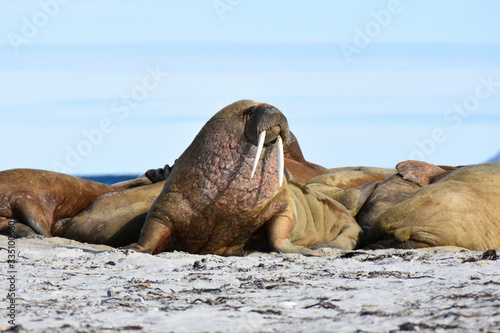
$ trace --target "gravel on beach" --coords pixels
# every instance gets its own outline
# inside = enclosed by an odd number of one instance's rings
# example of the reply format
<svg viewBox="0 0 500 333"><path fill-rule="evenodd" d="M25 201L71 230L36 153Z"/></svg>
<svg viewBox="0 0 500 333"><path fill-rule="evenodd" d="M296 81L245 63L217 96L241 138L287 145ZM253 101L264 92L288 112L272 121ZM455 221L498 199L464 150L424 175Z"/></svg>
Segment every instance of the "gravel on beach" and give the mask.
<svg viewBox="0 0 500 333"><path fill-rule="evenodd" d="M15 240L16 262L12 270L8 262L8 237L0 236L0 252L2 304L0 331L13 332L406 332L500 332L500 261L495 251L479 252L450 247L412 250L357 250L353 251L323 250L324 257L307 257L296 254L266 253L250 253L236 257L223 257L212 255L193 255L181 252L174 252L151 255L114 249L106 246L85 244L61 238L28 238ZM15 287L15 322L8 315L11 302L7 295L13 283Z"/></svg>

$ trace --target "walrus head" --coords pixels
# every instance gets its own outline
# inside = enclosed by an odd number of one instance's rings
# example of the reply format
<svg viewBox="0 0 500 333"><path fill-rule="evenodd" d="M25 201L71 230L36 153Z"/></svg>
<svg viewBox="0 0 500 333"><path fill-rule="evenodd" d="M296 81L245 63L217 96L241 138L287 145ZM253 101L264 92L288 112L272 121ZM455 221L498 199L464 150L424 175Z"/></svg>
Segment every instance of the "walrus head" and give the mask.
<svg viewBox="0 0 500 333"><path fill-rule="evenodd" d="M283 183L283 143L287 143L291 136L286 118L278 109L270 105L242 99L224 108L212 117L201 130L192 143L174 164L163 190L149 212L136 250L153 253L176 249L194 253L236 254L241 250L252 234L274 215L287 207L286 183Z"/></svg>
<svg viewBox="0 0 500 333"><path fill-rule="evenodd" d="M224 108L211 118L203 128L187 150L189 163L193 163L193 158L203 161L198 167L206 170L210 173L222 173L229 168L234 176L234 172L240 176L242 180L254 179L254 175L270 172L274 163L278 166L276 174L280 187L283 181L284 162L283 144L287 144L291 137L286 117L276 108L268 104L260 103L249 100L241 100ZM266 162L274 149L277 153L276 163ZM252 165L250 173L246 172L248 165ZM178 164L183 162L180 157ZM260 176L255 177L258 181ZM195 152L199 156L194 156Z"/></svg>

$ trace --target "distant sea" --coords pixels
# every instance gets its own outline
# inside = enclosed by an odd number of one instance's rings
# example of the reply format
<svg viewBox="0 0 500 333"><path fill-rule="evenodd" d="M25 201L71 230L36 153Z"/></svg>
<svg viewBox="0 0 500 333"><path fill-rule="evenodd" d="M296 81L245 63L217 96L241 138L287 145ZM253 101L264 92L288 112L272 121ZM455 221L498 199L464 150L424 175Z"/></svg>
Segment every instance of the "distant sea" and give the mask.
<svg viewBox="0 0 500 333"><path fill-rule="evenodd" d="M93 175L89 176L79 176L79 177L107 184L112 184L120 182L137 178L140 175Z"/></svg>
<svg viewBox="0 0 500 333"><path fill-rule="evenodd" d="M488 162L500 162L500 152L498 155L490 159Z"/></svg>

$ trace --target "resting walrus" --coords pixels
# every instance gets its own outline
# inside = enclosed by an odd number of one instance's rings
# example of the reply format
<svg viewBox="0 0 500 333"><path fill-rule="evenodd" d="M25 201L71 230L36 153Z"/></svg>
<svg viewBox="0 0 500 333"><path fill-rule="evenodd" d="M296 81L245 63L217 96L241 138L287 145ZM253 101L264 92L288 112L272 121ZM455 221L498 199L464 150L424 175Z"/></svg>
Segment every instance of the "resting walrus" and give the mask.
<svg viewBox="0 0 500 333"><path fill-rule="evenodd" d="M100 183L65 174L49 171L33 169L13 169L0 172L0 231L18 237L22 237L31 234L38 234L51 237L53 224L60 219L72 217L82 210L95 198L104 193L123 190L125 186L113 186Z"/></svg>
<svg viewBox="0 0 500 333"><path fill-rule="evenodd" d="M419 161L410 160L401 162L396 165L397 172L378 184L364 204L356 217L357 222L362 228L365 235L379 216L392 207L407 199L422 187L438 181L452 171L461 167L442 166L438 166Z"/></svg>
<svg viewBox="0 0 500 333"><path fill-rule="evenodd" d="M403 178L417 182L423 186L405 200L382 213L375 221L368 233L365 244L372 248L388 247L407 248L414 248L436 246L457 246L475 250L500 249L500 162L495 162L466 166L453 170L433 166L423 162L410 161L400 164L398 169Z"/></svg>
<svg viewBox="0 0 500 333"><path fill-rule="evenodd" d="M361 230L345 207L319 192L298 183L288 182L284 179L283 142L287 143L290 135L286 118L276 107L247 100L242 100L229 105L213 116L201 130L192 143L178 159L172 168L162 191L149 211L138 242L129 247L141 252L156 253L172 250L178 250L202 254L237 255L242 251L251 237L264 226L271 249L287 252L298 252L306 254L318 254L306 247L323 244L348 249L356 247Z"/></svg>
<svg viewBox="0 0 500 333"><path fill-rule="evenodd" d="M106 193L94 199L87 207L72 218L58 221L53 229L53 236L57 236L76 240L82 242L97 244L104 244L116 247L124 246L137 241L144 223L147 213L158 195L160 194L165 182L164 181L153 184L146 185L133 188L118 192Z"/></svg>

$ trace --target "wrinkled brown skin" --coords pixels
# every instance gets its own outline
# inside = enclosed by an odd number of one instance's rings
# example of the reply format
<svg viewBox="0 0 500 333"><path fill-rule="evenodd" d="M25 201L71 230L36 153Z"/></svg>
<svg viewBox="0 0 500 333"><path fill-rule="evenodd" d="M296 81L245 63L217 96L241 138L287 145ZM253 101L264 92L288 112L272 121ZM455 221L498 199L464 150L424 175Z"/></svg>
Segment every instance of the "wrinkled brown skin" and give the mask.
<svg viewBox="0 0 500 333"><path fill-rule="evenodd" d="M324 248L333 248L345 250L352 250L360 243L362 234L361 229L345 206L328 195L316 189L315 184L304 184L292 181L288 181L286 185L289 198L289 204L292 211L271 220L253 235L245 247L246 251L268 251L277 250L290 253L300 253L307 256L314 255L318 256L322 254L314 250Z"/></svg>
<svg viewBox="0 0 500 333"><path fill-rule="evenodd" d="M123 190L123 187L112 186L60 173L34 169L13 169L0 172L0 231L9 234L13 231L15 237L22 237L34 234L38 234L51 237L53 224L60 219L72 217L81 211L95 198L103 193ZM9 228L9 222L16 224L14 230Z"/></svg>
<svg viewBox="0 0 500 333"><path fill-rule="evenodd" d="M301 253L308 255L307 251L302 251L300 247L309 247L312 249L318 249L327 247L346 250L351 250L355 248L361 240L361 230L348 210L344 205L339 202L310 184L303 184L289 181L288 190L291 196L295 220L293 224L293 230L290 237L290 242L293 246L298 247L298 251L288 251Z"/></svg>
<svg viewBox="0 0 500 333"><path fill-rule="evenodd" d="M436 246L457 246L480 251L488 249L500 249L500 182L500 162L466 166L453 170L445 171L446 175L433 183L421 188L407 199L387 210L376 219L365 240L365 244L370 248L416 248ZM425 173L414 172L410 174L420 181L430 177L436 177L435 168L430 168ZM419 170L429 167L419 163L414 166ZM403 174L409 170L402 170Z"/></svg>
<svg viewBox="0 0 500 333"><path fill-rule="evenodd" d="M178 159L172 168L161 193L149 211L137 245L133 247L136 251L152 253L175 250L180 250L192 253L206 254L235 255L240 253L245 244L254 232L272 218L287 211L287 198L286 187L279 187L278 181L277 152L274 143L279 134L286 143L289 136L288 125L285 118L278 110L271 106L247 100L242 100L225 107L210 119L201 130L192 143ZM251 171L255 154L258 134L261 130L267 130L266 143L254 177L250 179Z"/></svg>
<svg viewBox="0 0 500 333"><path fill-rule="evenodd" d="M315 177L329 172L329 170L319 165L307 161L304 157L299 144L295 136L290 131L290 142L284 145L285 167L287 171L287 179L290 180L302 183L306 183L311 179ZM145 175L151 182L155 183L161 181L166 180L172 168L166 164L164 168L152 169L148 170Z"/></svg>
<svg viewBox="0 0 500 333"><path fill-rule="evenodd" d="M106 193L96 198L82 211L77 215L66 221L62 220L57 222L58 228L54 232L54 236L57 236L84 242L96 244L104 244L115 247L124 246L134 242L137 242L146 217L147 213L161 191L166 181L132 188L119 192Z"/></svg>
<svg viewBox="0 0 500 333"><path fill-rule="evenodd" d="M200 254L237 255L243 250L253 250L264 247L283 252L297 252L310 255L318 254L305 246L322 244L308 240L304 242L294 231L301 222L296 220L294 209L299 203L294 202L293 182L284 181L280 188L278 181L277 150L274 143L279 134L287 145L290 136L286 119L277 109L269 105L246 100L242 100L225 107L207 122L192 143L178 159L172 168L162 191L149 211L138 242L128 247L137 251L155 254L159 252L177 250ZM254 177L250 177L256 151L257 138L262 129L267 131L265 146ZM318 193L328 203L318 204L330 209L332 200ZM343 211L340 215L351 216L340 204L336 203ZM316 241L329 242L330 238L319 237ZM349 228L339 227L338 233ZM352 218L354 228L359 228Z"/></svg>

